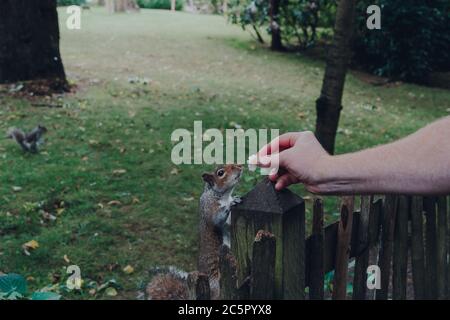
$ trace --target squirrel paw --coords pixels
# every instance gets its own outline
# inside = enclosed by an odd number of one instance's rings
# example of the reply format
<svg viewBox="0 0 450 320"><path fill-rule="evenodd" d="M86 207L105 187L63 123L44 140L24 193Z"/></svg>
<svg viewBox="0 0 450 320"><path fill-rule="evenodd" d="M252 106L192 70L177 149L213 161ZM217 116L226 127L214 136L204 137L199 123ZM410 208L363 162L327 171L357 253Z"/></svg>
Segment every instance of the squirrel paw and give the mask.
<svg viewBox="0 0 450 320"><path fill-rule="evenodd" d="M231 206L241 203L242 201L241 197L238 196L234 196L231 203Z"/></svg>

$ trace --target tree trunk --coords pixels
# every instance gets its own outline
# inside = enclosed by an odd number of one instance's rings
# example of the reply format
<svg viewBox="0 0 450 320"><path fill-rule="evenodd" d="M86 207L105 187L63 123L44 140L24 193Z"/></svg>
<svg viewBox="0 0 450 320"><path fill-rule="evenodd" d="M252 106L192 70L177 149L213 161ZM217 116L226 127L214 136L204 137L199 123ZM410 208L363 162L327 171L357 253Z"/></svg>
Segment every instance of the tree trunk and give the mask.
<svg viewBox="0 0 450 320"><path fill-rule="evenodd" d="M277 51L281 51L285 49L284 48L282 44L281 35L280 25L279 20L279 14L280 0L271 0L270 3L270 19L271 37L272 35L271 44L271 50Z"/></svg>
<svg viewBox="0 0 450 320"><path fill-rule="evenodd" d="M67 89L67 85L65 73L59 50L59 33L58 16L56 8L56 0L41 0L37 1L19 0L1 0L0 5L0 83L8 83L20 81L42 79L51 81L53 89L58 91Z"/></svg>
<svg viewBox="0 0 450 320"><path fill-rule="evenodd" d="M320 97L316 102L317 117L316 124L316 135L318 139L323 146L330 154L334 153L335 140L340 116L343 91L348 64L351 54L351 42L353 30L356 0L340 0L337 7L335 28L334 33L334 38L329 50L323 83Z"/></svg>

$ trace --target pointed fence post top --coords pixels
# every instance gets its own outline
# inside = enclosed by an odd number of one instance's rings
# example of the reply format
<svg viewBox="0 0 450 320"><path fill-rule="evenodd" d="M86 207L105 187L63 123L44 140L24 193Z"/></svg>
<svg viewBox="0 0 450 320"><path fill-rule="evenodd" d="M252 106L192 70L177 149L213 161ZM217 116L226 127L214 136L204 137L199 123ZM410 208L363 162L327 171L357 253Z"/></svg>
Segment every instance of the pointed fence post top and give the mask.
<svg viewBox="0 0 450 320"><path fill-rule="evenodd" d="M261 181L249 192L243 197L242 202L235 208L241 211L277 214L283 214L289 211L295 207L303 204L304 200L286 188L280 191L275 191L275 184L266 178Z"/></svg>

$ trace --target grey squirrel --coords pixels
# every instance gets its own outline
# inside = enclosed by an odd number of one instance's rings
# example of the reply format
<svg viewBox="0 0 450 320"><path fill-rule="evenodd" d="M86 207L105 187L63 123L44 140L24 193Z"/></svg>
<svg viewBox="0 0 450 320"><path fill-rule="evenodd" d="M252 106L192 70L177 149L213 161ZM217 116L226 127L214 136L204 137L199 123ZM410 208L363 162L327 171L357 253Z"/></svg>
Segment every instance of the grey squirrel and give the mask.
<svg viewBox="0 0 450 320"><path fill-rule="evenodd" d="M211 299L215 300L220 298L220 291L219 282L220 278L219 269L219 252L222 244L229 245L229 216L231 210L231 206L240 202L240 198L232 196L233 190L240 180L243 169L241 165L228 164L218 167L213 173L204 173L202 177L205 183L203 192L200 199L199 247L198 266L198 272L208 275ZM182 276L181 272L158 273L147 286L146 291L150 299L155 300L172 300L183 299L188 298L186 277Z"/></svg>
<svg viewBox="0 0 450 320"><path fill-rule="evenodd" d="M7 137L16 141L16 143L20 145L25 152L36 153L39 151L39 147L43 142L43 135L47 132L47 128L43 126L39 125L27 134L19 128L12 128L8 130Z"/></svg>

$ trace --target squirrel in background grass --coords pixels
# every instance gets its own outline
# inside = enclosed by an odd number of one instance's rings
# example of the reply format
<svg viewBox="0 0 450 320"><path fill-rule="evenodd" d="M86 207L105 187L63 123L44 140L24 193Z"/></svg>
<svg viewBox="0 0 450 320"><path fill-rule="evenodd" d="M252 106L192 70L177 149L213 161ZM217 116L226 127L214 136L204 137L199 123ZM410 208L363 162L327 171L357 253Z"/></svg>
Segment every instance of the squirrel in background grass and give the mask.
<svg viewBox="0 0 450 320"><path fill-rule="evenodd" d="M19 128L11 128L8 130L6 138L14 139L18 145L19 144L25 152L37 153L40 145L43 144L43 136L47 131L46 127L39 125L27 134Z"/></svg>
<svg viewBox="0 0 450 320"><path fill-rule="evenodd" d="M200 198L199 248L198 265L198 271L207 275L209 280L210 291L211 299L215 300L220 298L220 291L219 282L220 278L219 269L219 252L222 244L229 245L229 222L231 207L241 201L240 198L232 196L233 190L240 180L243 171L243 167L239 165L230 164L218 167L213 173L204 173L202 177L205 183L204 190ZM155 300L181 300L188 299L187 274L180 271L169 271L170 272L157 274L147 286L146 291L150 299Z"/></svg>

